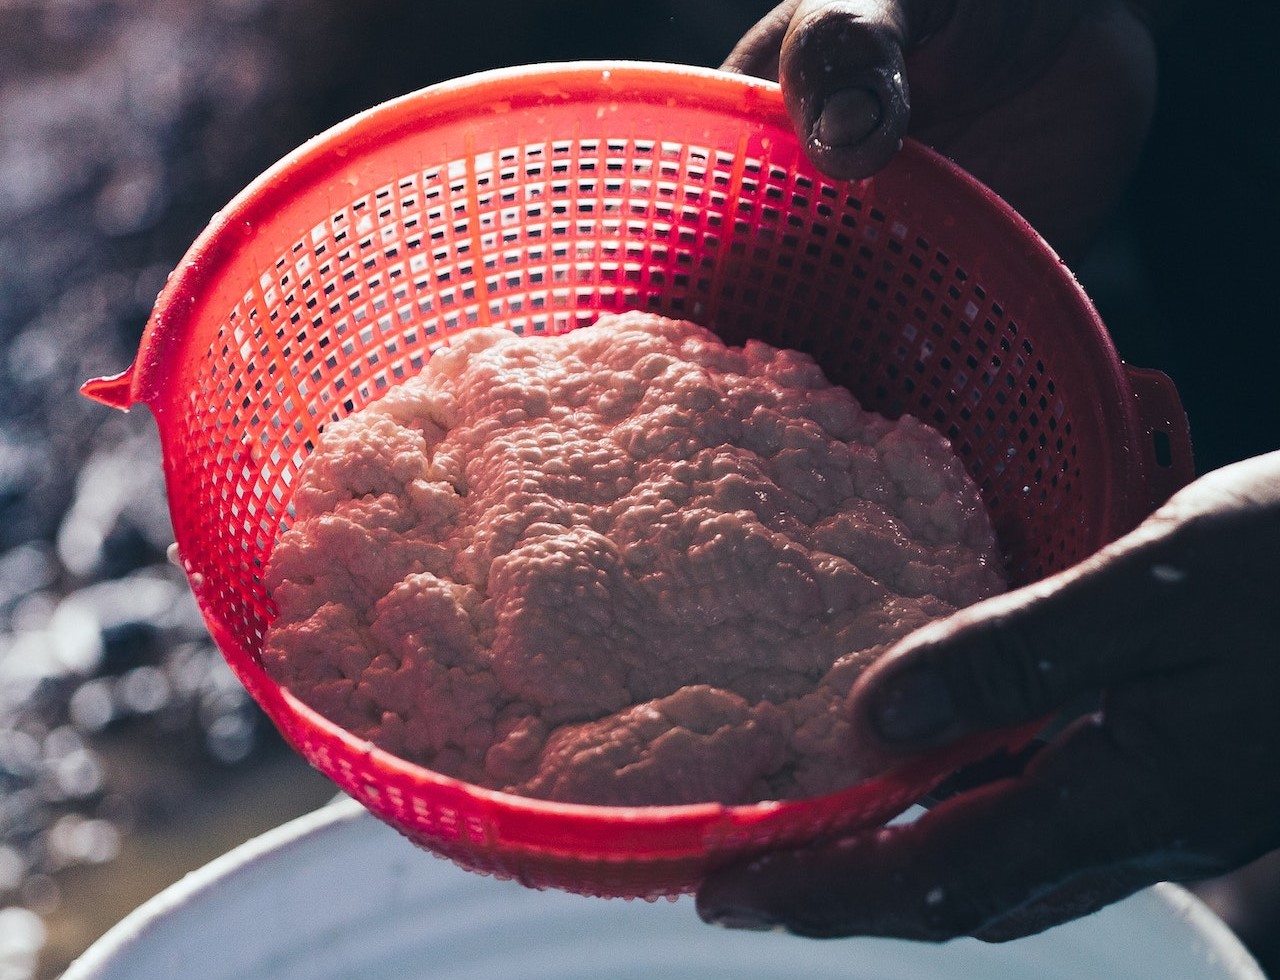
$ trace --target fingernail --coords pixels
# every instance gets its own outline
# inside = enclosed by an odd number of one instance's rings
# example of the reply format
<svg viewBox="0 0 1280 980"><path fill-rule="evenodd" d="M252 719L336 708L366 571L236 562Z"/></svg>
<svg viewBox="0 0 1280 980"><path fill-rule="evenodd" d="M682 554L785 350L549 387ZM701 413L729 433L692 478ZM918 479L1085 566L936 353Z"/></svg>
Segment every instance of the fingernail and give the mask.
<svg viewBox="0 0 1280 980"><path fill-rule="evenodd" d="M883 111L878 95L870 89L857 88L834 92L825 100L812 133L814 139L826 146L835 148L857 146L880 126Z"/></svg>
<svg viewBox="0 0 1280 980"><path fill-rule="evenodd" d="M760 909L749 907L721 907L705 911L701 914L706 923L730 929L753 931L769 931L778 927L778 923L772 916Z"/></svg>
<svg viewBox="0 0 1280 980"><path fill-rule="evenodd" d="M949 727L955 720L955 706L949 690L942 676L935 670L928 668L919 668L906 671L889 681L879 693L872 705L871 719L877 733L888 742L912 741L937 735Z"/></svg>

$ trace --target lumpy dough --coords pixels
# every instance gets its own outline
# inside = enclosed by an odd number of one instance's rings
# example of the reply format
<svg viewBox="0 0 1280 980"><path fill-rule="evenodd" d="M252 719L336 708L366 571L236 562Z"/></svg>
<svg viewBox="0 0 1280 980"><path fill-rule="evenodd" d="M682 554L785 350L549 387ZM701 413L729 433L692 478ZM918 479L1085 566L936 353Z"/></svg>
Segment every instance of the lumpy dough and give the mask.
<svg viewBox="0 0 1280 980"><path fill-rule="evenodd" d="M734 349L694 324L634 312L556 337L524 338L496 329L473 329L433 356L422 374L327 429L296 479L293 523L278 540L266 581L279 611L264 640L264 665L276 680L340 726L406 760L478 784L519 794L597 804L735 803L827 793L858 780L843 705L858 673L897 637L1004 588L991 526L974 488L943 437L909 416L894 422L863 410L805 355L755 342Z"/></svg>

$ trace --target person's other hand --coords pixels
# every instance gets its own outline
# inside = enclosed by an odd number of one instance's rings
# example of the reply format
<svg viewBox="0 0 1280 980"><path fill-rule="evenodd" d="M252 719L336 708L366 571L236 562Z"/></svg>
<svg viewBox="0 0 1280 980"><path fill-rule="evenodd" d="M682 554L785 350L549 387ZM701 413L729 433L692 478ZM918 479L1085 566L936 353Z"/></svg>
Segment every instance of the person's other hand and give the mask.
<svg viewBox="0 0 1280 980"><path fill-rule="evenodd" d="M1068 260L1077 257L1108 215L1137 162L1152 113L1156 88L1154 47L1147 27L1124 0L787 0L743 36L723 67L780 81L793 124L815 164L833 177L853 179L869 176L890 161L908 134L948 156L1003 196Z"/></svg>
<svg viewBox="0 0 1280 980"><path fill-rule="evenodd" d="M728 925L778 925L807 936L869 934L931 940L967 935L997 941L1021 937L1087 913L1160 880L1190 880L1224 873L1280 845L1280 457L1280 451L1219 470L1189 485L1134 531L1078 566L1031 586L986 601L913 633L866 671L851 692L850 706L868 758L880 768L975 731L1030 722L1081 698L1102 697L1100 709L1066 724L1020 774L952 797L913 822L811 849L778 853L710 876L697 895L702 917Z"/></svg>

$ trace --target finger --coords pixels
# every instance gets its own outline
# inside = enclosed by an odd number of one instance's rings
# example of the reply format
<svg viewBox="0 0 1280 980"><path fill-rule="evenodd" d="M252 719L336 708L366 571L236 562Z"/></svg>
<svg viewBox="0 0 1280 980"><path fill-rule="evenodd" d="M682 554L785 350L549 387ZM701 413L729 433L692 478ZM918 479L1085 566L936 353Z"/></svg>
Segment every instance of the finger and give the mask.
<svg viewBox="0 0 1280 980"><path fill-rule="evenodd" d="M1206 571L1198 566L1185 534L1171 533L1157 520L1080 565L1040 583L990 599L914 632L866 670L854 686L847 706L859 738L855 749L864 764L878 768L899 755L950 742L968 733L1030 723L1073 703L1090 704L1104 688L1144 675L1192 666L1208 655L1213 644L1194 640L1195 631L1208 629L1209 618L1197 615L1193 597L1203 590Z"/></svg>
<svg viewBox="0 0 1280 980"><path fill-rule="evenodd" d="M992 943L1008 942L1037 934L1055 926L1088 915L1129 896L1153 883L1147 870L1139 865L1125 864L1112 868L1091 870L1076 875L1044 895L983 926L974 933L975 938Z"/></svg>
<svg viewBox="0 0 1280 980"><path fill-rule="evenodd" d="M937 942L968 934L998 940L1039 931L1168 877L1184 877L1197 860L1178 852L1179 812L1155 781L1142 778L1143 767L1100 723L1078 724L1042 754L1024 777L994 784L943 803L916 821L818 848L776 853L711 875L697 893L698 910L704 920L730 926L781 927L798 934L817 937L879 935Z"/></svg>
<svg viewBox="0 0 1280 980"><path fill-rule="evenodd" d="M788 112L811 160L831 176L850 179L866 177L883 167L900 148L909 120L909 97L903 53L911 38L905 2L890 0L801 0L794 12L779 52L779 78Z"/></svg>
<svg viewBox="0 0 1280 980"><path fill-rule="evenodd" d="M776 81L778 77L778 63L783 37L800 0L789 0L775 7L751 28L739 41L721 66L725 70L741 73Z"/></svg>

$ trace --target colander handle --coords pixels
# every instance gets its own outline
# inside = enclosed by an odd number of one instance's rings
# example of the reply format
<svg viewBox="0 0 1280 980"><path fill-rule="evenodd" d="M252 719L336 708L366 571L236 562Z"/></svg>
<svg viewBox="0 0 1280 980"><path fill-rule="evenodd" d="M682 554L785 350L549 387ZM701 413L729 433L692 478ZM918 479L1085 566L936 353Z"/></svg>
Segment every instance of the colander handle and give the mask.
<svg viewBox="0 0 1280 980"><path fill-rule="evenodd" d="M1194 479L1195 471L1189 425L1173 380L1160 371L1135 367L1125 364L1124 369L1135 399L1138 420L1145 437L1140 450L1144 453L1151 495L1148 511L1156 509L1178 490Z"/></svg>
<svg viewBox="0 0 1280 980"><path fill-rule="evenodd" d="M130 365L130 367L115 375L91 379L85 382L80 389L81 394L100 403L126 412L135 401L133 386L135 365Z"/></svg>

